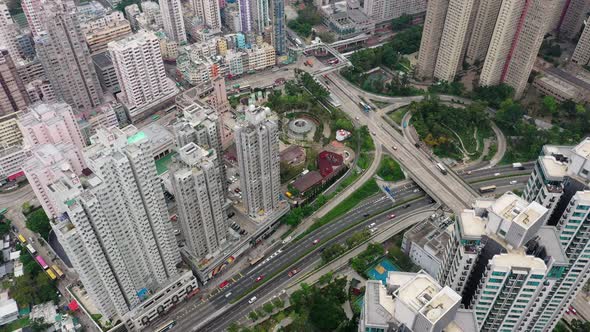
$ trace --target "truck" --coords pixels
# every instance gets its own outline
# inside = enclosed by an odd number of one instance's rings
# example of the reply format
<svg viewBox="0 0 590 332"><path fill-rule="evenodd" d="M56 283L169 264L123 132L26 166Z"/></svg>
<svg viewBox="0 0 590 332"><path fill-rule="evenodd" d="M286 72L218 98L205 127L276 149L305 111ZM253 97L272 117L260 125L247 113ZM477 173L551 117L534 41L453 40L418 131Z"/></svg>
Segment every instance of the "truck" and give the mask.
<svg viewBox="0 0 590 332"><path fill-rule="evenodd" d="M300 271L296 268L292 270L288 273L288 277L290 278L297 274Z"/></svg>
<svg viewBox="0 0 590 332"><path fill-rule="evenodd" d="M313 65L313 61L310 59L309 59L305 61L304 64L306 66L312 67Z"/></svg>
<svg viewBox="0 0 590 332"><path fill-rule="evenodd" d="M448 174L446 169L441 163L437 163L436 165L440 172L444 175Z"/></svg>
<svg viewBox="0 0 590 332"><path fill-rule="evenodd" d="M514 169L523 170L526 168L521 164L523 163L513 163L512 165Z"/></svg>

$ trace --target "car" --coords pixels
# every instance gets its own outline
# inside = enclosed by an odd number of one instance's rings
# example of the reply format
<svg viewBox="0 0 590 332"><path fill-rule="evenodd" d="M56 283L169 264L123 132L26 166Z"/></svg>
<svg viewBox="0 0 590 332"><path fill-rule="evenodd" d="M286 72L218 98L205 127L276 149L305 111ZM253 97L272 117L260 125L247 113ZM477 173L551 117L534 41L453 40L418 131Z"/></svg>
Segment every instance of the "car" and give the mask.
<svg viewBox="0 0 590 332"><path fill-rule="evenodd" d="M376 227L375 228L371 228L370 231L372 233L373 233L379 229Z"/></svg>
<svg viewBox="0 0 590 332"><path fill-rule="evenodd" d="M222 289L227 286L229 285L229 281L227 280L223 281L222 283L220 283L218 287L221 289Z"/></svg>
<svg viewBox="0 0 590 332"><path fill-rule="evenodd" d="M232 294L232 292L227 292L229 293L225 294L225 298L227 298L231 296Z"/></svg>
<svg viewBox="0 0 590 332"><path fill-rule="evenodd" d="M371 224L367 226L367 228L371 228L375 226L377 224L373 222L372 224L371 222Z"/></svg>
<svg viewBox="0 0 590 332"><path fill-rule="evenodd" d="M180 230L179 229L175 229L174 232L175 235L179 235L180 234Z"/></svg>
<svg viewBox="0 0 590 332"><path fill-rule="evenodd" d="M396 147L398 146L394 146L392 147L394 151L395 149L397 151L398 148Z"/></svg>
<svg viewBox="0 0 590 332"><path fill-rule="evenodd" d="M467 171L466 173L467 175L471 175L472 173L472 171Z"/></svg>
<svg viewBox="0 0 590 332"><path fill-rule="evenodd" d="M243 230L239 231L240 236L241 235L245 235L246 233L246 231L242 229Z"/></svg>
<svg viewBox="0 0 590 332"><path fill-rule="evenodd" d="M514 180L513 180L508 183L512 185L519 183L517 182L519 181Z"/></svg>
<svg viewBox="0 0 590 332"><path fill-rule="evenodd" d="M357 120L360 120L360 117L356 116L355 119L355 120L359 121Z"/></svg>
<svg viewBox="0 0 590 332"><path fill-rule="evenodd" d="M319 243L320 239L316 239L313 241L313 245L315 245Z"/></svg>
<svg viewBox="0 0 590 332"><path fill-rule="evenodd" d="M395 214L391 214L387 217L390 219L393 219L397 216Z"/></svg>
<svg viewBox="0 0 590 332"><path fill-rule="evenodd" d="M412 205L410 204L406 204L402 207L404 208L408 208Z"/></svg>
<svg viewBox="0 0 590 332"><path fill-rule="evenodd" d="M494 173L494 176L499 176L502 174L500 173Z"/></svg>
<svg viewBox="0 0 590 332"><path fill-rule="evenodd" d="M258 282L264 279L265 276L263 275L258 276L255 280L255 282Z"/></svg>
<svg viewBox="0 0 590 332"><path fill-rule="evenodd" d="M257 298L258 297L254 296L247 302L250 304L254 303L257 299Z"/></svg>
<svg viewBox="0 0 590 332"><path fill-rule="evenodd" d="M374 136L376 136L376 132L372 131L371 134Z"/></svg>
<svg viewBox="0 0 590 332"><path fill-rule="evenodd" d="M292 270L288 273L288 277L290 278L292 277L300 271L296 268Z"/></svg>
<svg viewBox="0 0 590 332"><path fill-rule="evenodd" d="M365 217L365 218L370 216L370 214L369 213L365 213L364 215L363 213L363 217Z"/></svg>
<svg viewBox="0 0 590 332"><path fill-rule="evenodd" d="M413 193L417 193L421 190L418 189L415 189L414 188Z"/></svg>

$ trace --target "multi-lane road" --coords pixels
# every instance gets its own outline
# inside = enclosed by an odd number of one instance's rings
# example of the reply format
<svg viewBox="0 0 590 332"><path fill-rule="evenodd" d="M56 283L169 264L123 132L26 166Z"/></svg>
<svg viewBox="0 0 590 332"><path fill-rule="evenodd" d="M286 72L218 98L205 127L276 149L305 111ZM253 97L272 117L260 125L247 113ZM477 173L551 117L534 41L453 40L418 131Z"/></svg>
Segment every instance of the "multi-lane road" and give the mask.
<svg viewBox="0 0 590 332"><path fill-rule="evenodd" d="M363 112L359 106L361 99L349 87L349 83L337 75L326 76L331 82L328 86L330 90L342 103L341 109L362 125L367 125L377 144L382 144L390 150L397 161L402 164L412 179L420 185L431 196L457 213L470 205L477 195L472 189L451 171L446 175L442 174L436 165L437 161L412 145L399 133L374 112Z"/></svg>
<svg viewBox="0 0 590 332"><path fill-rule="evenodd" d="M383 193L367 199L341 218L312 232L299 241L283 245L279 243L266 257L276 253L273 258L241 272L243 276L224 288L222 292L202 301L194 300L177 308L164 317L159 321L176 320L178 331L222 331L232 322L244 318L254 307L247 302L253 295L262 298L266 295L276 295L289 284L290 280L286 272L292 269L314 266L320 261L321 249L336 243L341 243L353 233L374 222L378 225L395 222L407 214L431 204L419 187L413 184L408 184L402 187L393 188L398 203L414 198L409 208L395 207L395 203ZM527 164L527 170L514 170L511 166L506 166L470 172L464 172L460 175L467 181L474 182L473 188L485 185L494 184L498 186L497 193L522 187L530 172L531 164ZM260 283L260 287L246 296L244 294ZM389 221L388 215L393 212L399 216ZM259 276L264 276L263 281L255 282ZM321 240L315 246L313 240ZM518 184L509 183L516 179ZM157 321L152 327L159 326ZM307 252L309 255L301 259ZM267 280L275 275L275 279ZM507 179L502 176L512 176Z"/></svg>

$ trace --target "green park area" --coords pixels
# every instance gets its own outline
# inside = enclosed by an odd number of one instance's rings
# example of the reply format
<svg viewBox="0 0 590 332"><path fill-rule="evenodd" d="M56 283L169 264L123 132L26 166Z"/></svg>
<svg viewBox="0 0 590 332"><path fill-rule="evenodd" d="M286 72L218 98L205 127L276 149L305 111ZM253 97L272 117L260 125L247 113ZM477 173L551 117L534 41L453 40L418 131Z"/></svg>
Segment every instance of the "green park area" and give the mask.
<svg viewBox="0 0 590 332"><path fill-rule="evenodd" d="M443 104L435 96L422 101L413 103L409 106L413 114L411 121L422 141L430 147L437 156L452 158L456 160L475 160L480 157L484 149L484 140L493 136L488 116L485 111L486 107L483 103L474 103L463 108L456 108Z"/></svg>
<svg viewBox="0 0 590 332"><path fill-rule="evenodd" d="M388 155L385 155L382 159L380 163L379 168L376 174L384 180L392 182L395 181L400 181L405 179L405 176L398 162Z"/></svg>

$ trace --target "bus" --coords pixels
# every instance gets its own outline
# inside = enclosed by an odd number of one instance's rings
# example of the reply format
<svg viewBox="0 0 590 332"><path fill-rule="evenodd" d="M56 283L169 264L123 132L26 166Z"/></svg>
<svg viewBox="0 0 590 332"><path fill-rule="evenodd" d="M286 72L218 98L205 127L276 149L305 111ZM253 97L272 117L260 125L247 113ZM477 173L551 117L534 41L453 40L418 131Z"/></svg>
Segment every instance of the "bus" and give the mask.
<svg viewBox="0 0 590 332"><path fill-rule="evenodd" d="M238 91L241 93L244 92L248 91L249 92L251 91L251 87L250 85L247 85L240 87Z"/></svg>
<svg viewBox="0 0 590 332"><path fill-rule="evenodd" d="M55 272L58 278L62 278L64 275L64 274L61 269L57 265L53 265L52 268Z"/></svg>
<svg viewBox="0 0 590 332"><path fill-rule="evenodd" d="M27 242L25 238L22 234L19 234L18 237L19 241L23 244L25 244Z"/></svg>
<svg viewBox="0 0 590 332"><path fill-rule="evenodd" d="M494 192L496 190L496 186L495 185L492 185L488 186L484 186L479 188L479 192L483 194L484 193Z"/></svg>
<svg viewBox="0 0 590 332"><path fill-rule="evenodd" d="M264 256L265 255L262 255L258 257L250 260L250 266L254 266L255 265L261 261L263 260Z"/></svg>
<svg viewBox="0 0 590 332"><path fill-rule="evenodd" d="M371 107L369 105L362 101L359 102L359 103L361 107L362 107L364 112L368 112L371 111Z"/></svg>
<svg viewBox="0 0 590 332"><path fill-rule="evenodd" d="M437 163L436 165L437 167L443 175L446 175L447 174L447 170L446 169L441 163Z"/></svg>
<svg viewBox="0 0 590 332"><path fill-rule="evenodd" d="M167 331L171 329L176 325L176 321L172 320L170 321L169 321L163 325L154 330L156 331L154 332L163 332Z"/></svg>
<svg viewBox="0 0 590 332"><path fill-rule="evenodd" d="M30 254L34 256L36 253L36 251L31 244L27 244L26 246L27 250L31 253Z"/></svg>
<svg viewBox="0 0 590 332"><path fill-rule="evenodd" d="M44 270L47 270L49 267L42 257L40 255L36 256L36 258L37 261Z"/></svg>
<svg viewBox="0 0 590 332"><path fill-rule="evenodd" d="M46 269L46 272L48 276L49 276L51 280L56 280L57 277L56 276L51 269Z"/></svg>

